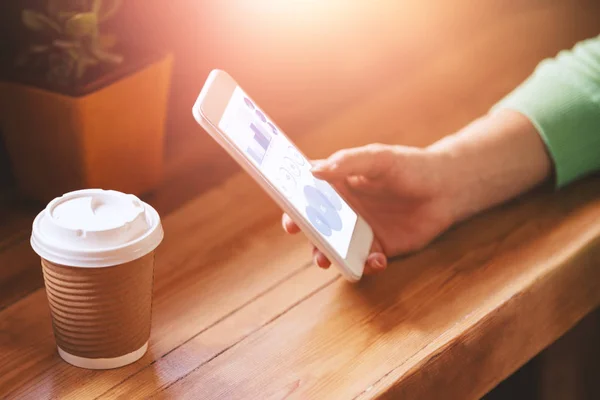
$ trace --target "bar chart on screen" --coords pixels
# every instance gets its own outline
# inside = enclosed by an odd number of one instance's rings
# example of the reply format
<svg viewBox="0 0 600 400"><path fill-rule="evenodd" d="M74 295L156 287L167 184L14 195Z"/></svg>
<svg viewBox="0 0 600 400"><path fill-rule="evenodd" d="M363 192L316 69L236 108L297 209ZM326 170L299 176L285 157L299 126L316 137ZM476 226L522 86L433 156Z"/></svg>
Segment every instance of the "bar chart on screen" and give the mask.
<svg viewBox="0 0 600 400"><path fill-rule="evenodd" d="M257 123L253 122L249 125L253 135L253 140L250 141L247 148L247 153L260 165L261 165L270 144L271 140L271 135L262 127Z"/></svg>
<svg viewBox="0 0 600 400"><path fill-rule="evenodd" d="M241 88L236 87L219 123L219 127L224 133L259 171L264 179L287 200L288 205L298 212L297 218L302 218L314 228L321 237L325 239L342 258L346 257L351 239L357 219L356 213L346 204L329 183L315 178L311 173L311 164L284 134L251 99L247 97Z"/></svg>

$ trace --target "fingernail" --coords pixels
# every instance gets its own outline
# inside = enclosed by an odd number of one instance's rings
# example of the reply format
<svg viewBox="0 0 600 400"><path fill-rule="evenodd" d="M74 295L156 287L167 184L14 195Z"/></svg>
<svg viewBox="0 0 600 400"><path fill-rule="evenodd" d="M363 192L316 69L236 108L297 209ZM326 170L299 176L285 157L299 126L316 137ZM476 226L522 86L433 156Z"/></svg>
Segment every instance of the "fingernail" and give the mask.
<svg viewBox="0 0 600 400"><path fill-rule="evenodd" d="M376 257L374 257L371 262L373 268L377 269L381 269L385 268L385 263L382 257L378 256Z"/></svg>
<svg viewBox="0 0 600 400"><path fill-rule="evenodd" d="M324 268L324 267L320 265L322 264L319 264L318 259L319 261L318 255L316 255L313 257L313 261L316 266L320 268Z"/></svg>

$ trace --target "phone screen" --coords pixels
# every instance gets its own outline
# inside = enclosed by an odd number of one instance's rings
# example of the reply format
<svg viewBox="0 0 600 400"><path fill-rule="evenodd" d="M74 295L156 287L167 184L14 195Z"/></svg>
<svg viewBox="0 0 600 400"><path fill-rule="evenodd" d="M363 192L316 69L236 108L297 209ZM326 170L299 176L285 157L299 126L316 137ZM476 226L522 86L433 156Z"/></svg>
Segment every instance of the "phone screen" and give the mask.
<svg viewBox="0 0 600 400"><path fill-rule="evenodd" d="M244 92L240 87L236 87L219 123L218 127L261 172L266 179L285 196L297 211L302 215L342 258L346 258L357 219L357 215L337 193L330 184L313 176L310 171L311 165L297 150L293 143L287 139Z"/></svg>

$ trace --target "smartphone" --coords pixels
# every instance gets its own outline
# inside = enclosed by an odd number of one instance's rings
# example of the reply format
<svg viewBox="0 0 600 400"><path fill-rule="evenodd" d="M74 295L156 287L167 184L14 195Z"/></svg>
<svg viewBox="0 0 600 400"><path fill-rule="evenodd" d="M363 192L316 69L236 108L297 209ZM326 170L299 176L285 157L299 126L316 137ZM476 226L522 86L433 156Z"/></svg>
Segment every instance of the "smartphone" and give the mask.
<svg viewBox="0 0 600 400"><path fill-rule="evenodd" d="M365 220L359 216L329 183L314 177L310 172L311 164L307 158L257 104L242 89L228 73L214 69L209 75L193 108L193 114L198 123L236 160L298 225L316 247L328 257L339 269L345 278L351 281L357 281L362 277L365 263L373 241L373 232Z"/></svg>

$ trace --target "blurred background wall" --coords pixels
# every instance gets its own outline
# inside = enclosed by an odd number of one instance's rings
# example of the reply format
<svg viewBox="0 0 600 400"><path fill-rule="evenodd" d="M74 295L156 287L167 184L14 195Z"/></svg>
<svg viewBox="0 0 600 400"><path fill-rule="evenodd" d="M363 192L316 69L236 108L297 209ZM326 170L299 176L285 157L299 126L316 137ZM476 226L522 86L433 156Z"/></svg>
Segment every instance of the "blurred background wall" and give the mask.
<svg viewBox="0 0 600 400"><path fill-rule="evenodd" d="M438 52L452 52L462 41L486 34L495 29L505 29L507 19L526 25L533 14L540 15L558 4L564 11L563 25L554 37L536 35L539 26L531 24L524 42L547 43L545 56L552 56L558 48L572 46L574 37L585 37L596 33L580 21L600 18L600 3L596 0L342 0L171 0L125 0L121 12L108 29L115 29L123 40L132 41L148 47L173 50L175 60L167 126L166 158L197 168L198 174L210 174L219 169L228 170L236 168L192 120L190 109L209 71L213 68L226 69L292 137L300 135L335 112L398 77L417 69ZM0 43L3 63L9 63L22 35L19 13L24 6L45 3L40 0L4 1L0 7ZM9 169L0 144L0 187L10 185ZM565 29L581 32L563 39L559 33ZM527 45L506 42L506 46L518 46L526 53ZM524 68L523 79L537 60L529 60L530 68ZM471 68L486 68L487 59Z"/></svg>

